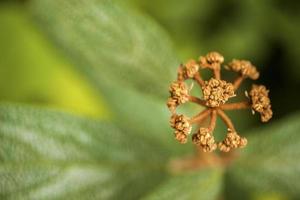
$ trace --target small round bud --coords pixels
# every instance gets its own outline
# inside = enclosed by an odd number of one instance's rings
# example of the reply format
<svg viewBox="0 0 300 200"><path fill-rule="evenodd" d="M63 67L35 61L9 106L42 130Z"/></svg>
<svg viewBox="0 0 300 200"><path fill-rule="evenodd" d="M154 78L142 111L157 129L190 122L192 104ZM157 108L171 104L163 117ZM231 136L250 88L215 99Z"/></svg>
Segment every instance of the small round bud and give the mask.
<svg viewBox="0 0 300 200"><path fill-rule="evenodd" d="M238 148L242 148L246 146L247 144L247 139L243 137L241 137L234 131L228 130L227 136L226 137L223 141L219 143L219 149L224 152L227 152L231 150L232 149Z"/></svg>
<svg viewBox="0 0 300 200"><path fill-rule="evenodd" d="M199 70L199 66L197 62L194 60L192 59L188 61L184 66L183 70L184 76L186 79L189 78L193 78L198 71Z"/></svg>
<svg viewBox="0 0 300 200"><path fill-rule="evenodd" d="M255 85L256 84L252 85L252 88L249 94L250 98L251 96L252 109L257 112L260 113L262 122L266 122L270 120L272 117L273 113L271 109L270 99L269 99L268 95L269 91L267 90L265 86L261 85Z"/></svg>
<svg viewBox="0 0 300 200"><path fill-rule="evenodd" d="M224 103L230 98L235 96L234 92L234 88L232 84L225 81L212 78L208 81L205 81L205 85L202 87L203 93L203 97L205 101L206 99L206 105L210 107L217 107Z"/></svg>
<svg viewBox="0 0 300 200"><path fill-rule="evenodd" d="M175 131L175 139L182 144L185 144L187 141L187 135L184 134L180 132Z"/></svg>
<svg viewBox="0 0 300 200"><path fill-rule="evenodd" d="M170 123L171 127L175 129L175 137L180 143L184 143L188 140L186 140L188 134L189 135L190 134L192 127L189 122L189 118L183 115L177 115L175 114L171 116Z"/></svg>
<svg viewBox="0 0 300 200"><path fill-rule="evenodd" d="M167 106L172 113L174 113L177 106L178 105L176 100L172 98L168 98L167 102Z"/></svg>
<svg viewBox="0 0 300 200"><path fill-rule="evenodd" d="M175 101L177 105L185 103L188 101L189 94L188 93L188 88L184 82L182 81L174 81L170 86L169 91L171 95L171 98Z"/></svg>
<svg viewBox="0 0 300 200"><path fill-rule="evenodd" d="M226 67L226 69L234 71L239 73L243 76L245 77L249 77L249 78L254 80L258 79L259 75L259 73L254 65L251 64L251 62L245 60L241 60L233 59Z"/></svg>
<svg viewBox="0 0 300 200"><path fill-rule="evenodd" d="M194 134L193 133L192 140L195 145L201 146L204 152L210 152L214 151L217 147L217 144L215 142L214 137L213 137L211 132L210 129L206 128L200 128L198 132Z"/></svg>
<svg viewBox="0 0 300 200"><path fill-rule="evenodd" d="M220 53L216 52L211 52L209 53L205 56L201 56L199 59L200 65L202 68L219 69L220 69L220 65L224 62L224 58Z"/></svg>

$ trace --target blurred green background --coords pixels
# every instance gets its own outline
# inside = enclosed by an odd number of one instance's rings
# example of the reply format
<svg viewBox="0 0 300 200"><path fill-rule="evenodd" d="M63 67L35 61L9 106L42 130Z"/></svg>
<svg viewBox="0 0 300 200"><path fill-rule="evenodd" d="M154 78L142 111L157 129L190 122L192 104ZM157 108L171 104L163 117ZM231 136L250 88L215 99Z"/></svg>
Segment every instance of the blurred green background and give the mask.
<svg viewBox="0 0 300 200"><path fill-rule="evenodd" d="M107 117L108 113L101 98L78 72L72 69L68 61L56 51L49 40L37 28L26 9L25 2L4 2L0 4L0 92L1 101L17 102L33 104L55 108L66 111L91 117Z"/></svg>
<svg viewBox="0 0 300 200"><path fill-rule="evenodd" d="M156 0L119 0L120 3L153 19L167 32L181 61L185 62L188 58L195 58L215 49L224 55L227 62L234 58L249 60L256 65L261 73L258 83L265 84L270 90L270 94L274 116L270 123L274 123L279 119L297 112L300 108L298 103L300 82L300 59L298 59L300 52L300 1L267 0L263 1L247 0L242 1L234 0L187 0L183 2L167 0L162 1ZM1 1L0 6L0 101L32 104L44 107L49 107L91 118L110 120L112 115L105 98L107 93L101 94L73 65L37 24L29 10L27 5L30 0ZM144 124L134 127L127 124L133 125L140 120L147 121L147 126L159 131L160 125L166 126L166 122L153 122L138 117L148 112L147 108L142 108L137 106L137 111L133 112L133 120L128 122L119 122L121 126L127 128L131 131L148 133ZM237 125L238 130L244 133L246 129L261 126L257 116L253 117L247 110L242 112L230 114ZM287 199L280 193L261 193L254 199ZM137 98L132 91L117 90L125 93L127 102L131 107L135 107L134 102ZM150 98L148 105L153 106L154 111L161 111L159 106L155 107L157 102ZM118 119L122 119L124 113L129 111L120 106L114 109L121 113ZM229 79L233 77L224 71L224 77ZM246 81L244 89L250 86L251 81ZM166 138L170 137L170 144L174 145L170 135L161 136ZM117 96L112 89L110 98ZM148 100L148 96L146 96L137 100ZM224 130L224 126L218 126L220 130ZM165 96L169 95L166 87ZM174 65L174 76L177 67ZM154 138L161 133L155 133ZM114 101L112 105L118 104Z"/></svg>
<svg viewBox="0 0 300 200"><path fill-rule="evenodd" d="M271 96L275 120L290 113L297 111L300 107L298 103L298 92L300 84L300 60L298 56L300 52L300 1L289 1L277 0L261 1L247 0L243 1L227 0L222 1L210 0L187 0L183 3L170 0L161 1L157 0L149 1L129 0L124 2L155 19L168 33L172 39L179 56L183 62L190 58L195 58L212 50L217 50L223 54L228 62L233 58L242 58L251 60L261 72L260 82L266 85L271 91ZM1 1L0 9L0 101L20 102L54 107L62 110L93 117L107 118L109 112L102 99L79 73L73 69L65 58L57 52L45 35L37 28L26 9L26 1Z"/></svg>

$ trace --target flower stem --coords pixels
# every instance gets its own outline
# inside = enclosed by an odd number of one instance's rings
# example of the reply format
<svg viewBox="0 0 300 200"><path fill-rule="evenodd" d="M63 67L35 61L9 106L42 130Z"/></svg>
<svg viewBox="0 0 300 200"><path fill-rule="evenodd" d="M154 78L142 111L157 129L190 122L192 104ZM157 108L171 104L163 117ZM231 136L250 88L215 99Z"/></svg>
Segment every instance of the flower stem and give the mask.
<svg viewBox="0 0 300 200"><path fill-rule="evenodd" d="M226 113L219 109L217 111L218 114L221 118L228 128L229 129L232 131L236 131L235 130L234 126L231 120L227 115Z"/></svg>
<svg viewBox="0 0 300 200"><path fill-rule="evenodd" d="M189 101L195 103L197 103L198 104L206 107L205 101L197 97L193 96L189 96Z"/></svg>
<svg viewBox="0 0 300 200"><path fill-rule="evenodd" d="M184 81L183 69L183 65L181 63L180 65L177 72L177 79L180 81Z"/></svg>
<svg viewBox="0 0 300 200"><path fill-rule="evenodd" d="M221 77L220 66L219 68L215 68L213 71L215 79L218 79L218 81Z"/></svg>
<svg viewBox="0 0 300 200"><path fill-rule="evenodd" d="M201 77L200 73L198 72L194 75L194 79L201 87L205 85L205 83L203 79Z"/></svg>
<svg viewBox="0 0 300 200"><path fill-rule="evenodd" d="M236 78L233 84L234 90L237 90L245 78L242 76L238 76L240 77Z"/></svg>
<svg viewBox="0 0 300 200"><path fill-rule="evenodd" d="M211 111L211 116L209 126L210 131L213 132L215 128L216 124L217 116L217 112L215 109Z"/></svg>
<svg viewBox="0 0 300 200"><path fill-rule="evenodd" d="M251 106L250 102L246 101L244 102L232 103L221 105L220 108L222 110L234 110L243 109L247 109L251 107Z"/></svg>
<svg viewBox="0 0 300 200"><path fill-rule="evenodd" d="M190 122L191 124L199 122L197 123L199 123L205 119L211 112L211 109L205 109L205 110L201 112L195 116L190 119Z"/></svg>

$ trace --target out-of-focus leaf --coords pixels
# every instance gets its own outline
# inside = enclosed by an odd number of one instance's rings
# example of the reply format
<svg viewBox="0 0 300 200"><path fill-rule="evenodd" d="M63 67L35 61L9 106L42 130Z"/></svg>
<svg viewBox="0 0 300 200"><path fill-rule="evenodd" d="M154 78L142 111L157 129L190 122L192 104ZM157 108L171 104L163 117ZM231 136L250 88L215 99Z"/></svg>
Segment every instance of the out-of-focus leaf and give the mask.
<svg viewBox="0 0 300 200"><path fill-rule="evenodd" d="M123 131L112 124L86 120L60 113L49 111L43 111L27 107L7 105L1 105L0 111L0 199L7 199L92 199L136 199L151 190L167 177L165 165L168 155L167 151L151 139L145 140L141 137Z"/></svg>
<svg viewBox="0 0 300 200"><path fill-rule="evenodd" d="M264 28L266 20L265 11L260 1L255 1L247 0L240 2L229 0L225 1L197 0L187 0L185 4L178 4L171 0L160 1L156 0L150 1L128 0L138 7L156 18L169 32L178 50L185 59L198 56L212 50L217 50L224 54L227 61L234 57L239 58L244 58L252 57L259 60L265 48L265 44L262 40L261 33Z"/></svg>
<svg viewBox="0 0 300 200"><path fill-rule="evenodd" d="M54 49L44 36L38 31L36 26L31 20L30 16L23 7L17 4L9 4L7 3L0 6L0 91L0 101L6 101L23 102L49 106L58 108L69 111L92 116L102 116L107 113L102 100L99 96L97 91L88 84L81 75L73 71L71 67Z"/></svg>
<svg viewBox="0 0 300 200"><path fill-rule="evenodd" d="M112 111L113 115L111 120L116 124L130 132L142 135L146 138L150 138L154 139L159 143L165 146L173 155L178 156L178 153L184 154L193 152L191 148L192 147L191 143L184 145L180 144L177 140L174 139L173 131L169 125L169 120L170 114L164 102L149 95L141 95L129 89L123 90L112 85L107 86L108 90L102 90L102 94L109 100L110 105L114 105L109 109Z"/></svg>
<svg viewBox="0 0 300 200"><path fill-rule="evenodd" d="M73 0L60 1L46 0L35 0L30 4L35 17L39 20L42 29L48 32L59 46L63 48L73 63L95 80L99 87L103 82L110 83L115 83L124 89L131 87L139 92L153 95L155 97L166 97L165 89L170 81L175 75L173 70L179 63L168 38L156 23L144 16L123 6L119 6L113 1L105 0L101 1L93 0L89 1Z"/></svg>
<svg viewBox="0 0 300 200"><path fill-rule="evenodd" d="M300 137L299 133L300 129L300 115L296 114L268 127L253 132L254 136L248 138L249 144L241 153L240 158L232 166L229 170L227 177L229 182L233 184L231 189L238 191L239 190L245 190L250 193L255 194L277 193L296 197L300 197L300 163L299 161L300 153L298 149L300 144ZM228 194L234 194L232 192Z"/></svg>
<svg viewBox="0 0 300 200"><path fill-rule="evenodd" d="M210 169L208 170L202 170L198 172L189 172L173 177L169 179L163 183L155 190L146 197L145 200L168 200L172 199L177 200L189 200L193 199L202 200L214 200L218 198L222 189L222 171L219 169Z"/></svg>
<svg viewBox="0 0 300 200"><path fill-rule="evenodd" d="M172 50L169 41L165 35L156 24L147 18L128 9L123 6L117 6L115 1L91 1L87 2L79 1L70 1L59 2L46 0L33 1L32 8L35 17L41 21L40 26L52 36L58 45L62 46L64 50L74 64L82 70L101 92L111 107L114 122L125 129L154 139L177 152L187 149L186 146L180 145L173 140L172 130L168 127L169 113L165 105L168 85L172 79L176 74L177 61L176 56Z"/></svg>

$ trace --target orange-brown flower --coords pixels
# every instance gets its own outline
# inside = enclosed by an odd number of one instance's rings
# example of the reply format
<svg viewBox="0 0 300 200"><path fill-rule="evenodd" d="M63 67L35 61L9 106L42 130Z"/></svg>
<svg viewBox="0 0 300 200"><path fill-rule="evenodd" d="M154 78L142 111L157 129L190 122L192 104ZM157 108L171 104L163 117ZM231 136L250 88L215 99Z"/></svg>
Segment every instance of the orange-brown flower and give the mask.
<svg viewBox="0 0 300 200"><path fill-rule="evenodd" d="M223 140L224 141L219 143L219 149L224 152L228 152L232 149L238 148L242 148L246 146L247 144L247 139L239 136L236 132L229 129L226 138Z"/></svg>
<svg viewBox="0 0 300 200"><path fill-rule="evenodd" d="M233 149L245 147L247 143L247 139L238 135L230 118L224 111L242 109L247 109L251 108L255 111L260 113L262 122L268 121L272 116L271 104L268 95L269 91L262 85L253 85L249 94L249 98L241 102L228 103L229 98L236 97L235 92L239 87L245 78L256 79L260 76L254 65L245 60L234 60L228 64L227 69L238 73L240 75L231 83L221 79L221 65L224 61L224 57L220 54L216 52L210 52L205 56L201 56L198 63L194 60L190 60L184 65L180 65L178 72L177 81L173 82L170 87L170 97L168 98L167 105L172 114L170 122L172 128L175 129L175 138L181 143L186 143L189 135L192 129L192 124L197 124L197 127L201 126L192 137L193 143L201 148L205 152L213 152L218 146L220 151L227 152ZM176 108L180 105L187 102L192 102L205 107L205 109L196 115L190 118L186 116L176 114ZM224 140L217 143L214 138L213 133L216 126L217 117L220 117L227 127L228 131ZM203 96L200 98L189 94L190 90L184 81L190 78L199 85L202 91ZM210 69L213 73L213 77L206 81L201 76L199 66ZM208 118L210 119L207 127L203 127L202 122Z"/></svg>
<svg viewBox="0 0 300 200"><path fill-rule="evenodd" d="M270 99L268 98L269 90L267 90L265 86L261 85L257 85L253 84L252 87L251 91L249 92L250 98L251 96L252 109L257 112L261 114L261 120L262 122L266 122L270 120L272 117L273 113L271 109Z"/></svg>
<svg viewBox="0 0 300 200"><path fill-rule="evenodd" d="M216 52L211 52L209 53L205 56L200 56L199 60L200 64L201 67L204 68L208 68L213 69L220 68L220 65L224 62L224 58L220 53Z"/></svg>
<svg viewBox="0 0 300 200"><path fill-rule="evenodd" d="M240 60L234 59L225 67L226 69L234 71L239 73L243 76L245 77L249 77L249 78L254 80L258 79L259 75L259 73L254 65L250 64L252 63L246 60Z"/></svg>
<svg viewBox="0 0 300 200"><path fill-rule="evenodd" d="M217 107L224 103L231 97L235 96L234 91L233 85L230 83L228 83L225 81L212 78L208 81L205 81L205 85L202 87L203 93L203 97L205 101L206 99L206 105L210 107Z"/></svg>
<svg viewBox="0 0 300 200"><path fill-rule="evenodd" d="M188 101L188 96L189 96L188 92L188 88L186 84L182 81L176 81L172 83L169 89L171 96L172 99L175 100L177 105L184 103Z"/></svg>
<svg viewBox="0 0 300 200"><path fill-rule="evenodd" d="M199 69L199 64L194 60L192 59L190 60L184 65L183 70L184 77L187 79L188 78L193 78L198 71Z"/></svg>
<svg viewBox="0 0 300 200"><path fill-rule="evenodd" d="M170 97L171 98L168 98L167 102L167 106L171 112L172 113L174 113L176 108L178 105L176 100Z"/></svg>
<svg viewBox="0 0 300 200"><path fill-rule="evenodd" d="M210 129L206 128L200 128L198 132L194 134L193 133L192 139L193 143L199 146L201 146L204 152L210 152L214 151L217 147L217 145L211 132Z"/></svg>
<svg viewBox="0 0 300 200"><path fill-rule="evenodd" d="M183 115L179 115L173 114L170 120L170 124L173 129L175 129L174 135L175 133L175 138L181 143L186 143L187 139L187 135L189 135L191 131L192 128L189 122L189 118Z"/></svg>
<svg viewBox="0 0 300 200"><path fill-rule="evenodd" d="M175 134L175 138L178 142L183 143L181 144L187 143L187 135L184 134L180 132L176 132L176 130L174 134Z"/></svg>

